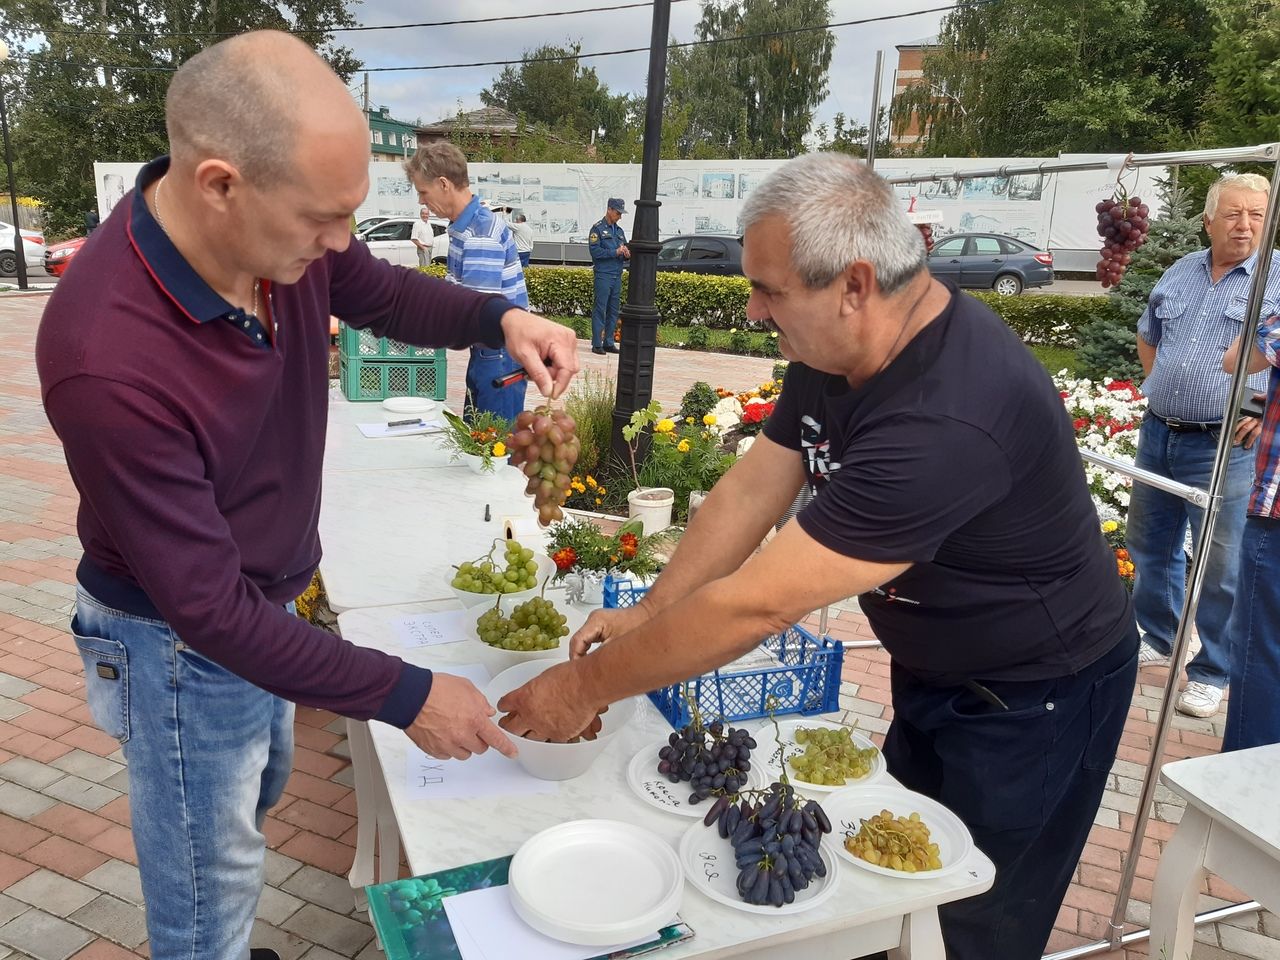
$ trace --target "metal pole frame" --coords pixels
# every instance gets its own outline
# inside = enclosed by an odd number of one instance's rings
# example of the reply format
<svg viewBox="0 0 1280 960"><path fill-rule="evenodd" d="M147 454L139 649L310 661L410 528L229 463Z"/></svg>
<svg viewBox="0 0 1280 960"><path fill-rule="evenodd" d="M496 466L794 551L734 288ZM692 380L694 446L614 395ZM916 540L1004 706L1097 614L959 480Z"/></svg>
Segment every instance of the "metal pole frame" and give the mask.
<svg viewBox="0 0 1280 960"><path fill-rule="evenodd" d="M1119 461L1083 452L1085 459L1170 491L1204 508L1198 548L1192 558L1187 589L1171 653L1171 665L1139 801L1132 834L1112 912L1109 939L1053 955L1058 960L1114 950L1129 942L1149 938L1149 930L1123 934L1124 920L1152 802L1173 712L1173 698L1180 675L1180 666L1185 657L1205 572L1204 558L1209 548L1221 503L1234 432L1228 427L1235 422L1245 390L1248 364L1254 350L1252 338L1246 346L1243 331L1256 331L1272 258L1267 254L1274 248L1277 224L1280 220L1280 142L1246 147L1110 157L1101 161L1048 160L1037 164L1009 165L979 170L890 177L887 182L901 184L1076 171L1115 170L1118 174L1141 167L1270 162L1274 164L1269 202L1242 330L1242 341L1232 379L1208 490L1204 492L1173 483ZM1197 924L1258 908L1256 904L1246 903L1196 916Z"/></svg>
<svg viewBox="0 0 1280 960"><path fill-rule="evenodd" d="M882 83L884 50L877 50L875 63L871 112L869 127L866 161L867 169L873 169L877 157L878 117L880 105L880 94Z"/></svg>
<svg viewBox="0 0 1280 960"><path fill-rule="evenodd" d="M621 432L634 412L647 406L652 397L656 341L660 317L655 305L657 255L661 247L659 240L659 209L662 203L656 199L666 76L667 45L670 17L670 0L654 0L646 96L646 116L643 140L640 197L636 200L630 249L627 302L620 309L620 320L622 325L610 456L619 463L629 463L630 449ZM642 434L638 441L637 462L647 456L648 436Z"/></svg>
<svg viewBox="0 0 1280 960"><path fill-rule="evenodd" d="M15 234L14 247L16 266L16 274L19 290L28 290L28 280L18 210L16 184L13 169L11 146L4 98L4 89L0 85L0 132L3 138L4 157L8 179L10 204Z"/></svg>

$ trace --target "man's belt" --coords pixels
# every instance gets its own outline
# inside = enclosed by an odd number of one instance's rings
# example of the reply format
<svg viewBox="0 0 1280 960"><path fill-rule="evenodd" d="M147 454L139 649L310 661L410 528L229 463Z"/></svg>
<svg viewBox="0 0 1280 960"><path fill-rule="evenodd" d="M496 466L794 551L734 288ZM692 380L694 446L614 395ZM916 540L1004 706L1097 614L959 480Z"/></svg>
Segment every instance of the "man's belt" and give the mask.
<svg viewBox="0 0 1280 960"><path fill-rule="evenodd" d="M1149 410L1150 414L1164 424L1173 432L1217 432L1221 426L1221 421L1209 422L1201 422L1187 421L1171 417L1162 417Z"/></svg>

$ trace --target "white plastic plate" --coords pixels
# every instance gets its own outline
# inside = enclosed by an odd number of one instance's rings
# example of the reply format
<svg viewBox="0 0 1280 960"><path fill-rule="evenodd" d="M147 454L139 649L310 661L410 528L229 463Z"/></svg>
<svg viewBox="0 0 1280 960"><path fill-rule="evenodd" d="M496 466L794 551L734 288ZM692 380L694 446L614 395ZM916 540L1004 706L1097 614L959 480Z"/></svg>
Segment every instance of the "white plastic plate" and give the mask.
<svg viewBox="0 0 1280 960"><path fill-rule="evenodd" d="M645 747L632 758L627 768L627 781L633 793L649 805L664 811L687 817L704 817L710 806L714 801L714 797L697 804L690 804L689 799L692 789L687 782L671 783L667 777L657 771L658 753L667 741L661 741ZM750 789L763 789L769 784L762 767L753 762L746 787Z"/></svg>
<svg viewBox="0 0 1280 960"><path fill-rule="evenodd" d="M848 787L830 794L821 803L833 826L830 838L840 857L869 872L904 880L930 880L950 874L963 868L973 848L972 838L962 821L946 807L931 798L892 784ZM858 832L862 819L868 819L886 809L896 816L908 816L915 811L930 830L930 840L938 845L942 867L938 870L909 873L871 864L853 855L843 845L846 831Z"/></svg>
<svg viewBox="0 0 1280 960"><path fill-rule="evenodd" d="M780 720L776 731L772 722L766 722L754 736L758 745L752 753L753 764L757 757L766 768L771 779L777 779L782 772L784 763L794 756L803 755L806 747L794 741L796 729L820 727L842 729L845 725L816 717ZM786 762L786 773L793 786L799 791L806 794L830 793L843 787L810 783L802 778ZM864 785L875 783L885 775L888 766L878 748L870 771L865 777L847 780L843 786ZM874 747L874 742L854 729L852 736L853 742L861 748Z"/></svg>
<svg viewBox="0 0 1280 960"><path fill-rule="evenodd" d="M382 408L394 413L411 414L425 413L435 409L436 403L425 398L415 397L390 397L382 400Z"/></svg>
<svg viewBox="0 0 1280 960"><path fill-rule="evenodd" d="M825 838L819 845L819 853L826 868L826 876L821 878L815 876L806 889L796 893L794 902L778 907L745 903L739 896L736 885L739 873L730 841L720 837L715 825L708 827L696 821L682 837L679 848L680 863L691 886L711 899L730 907L745 912L770 916L779 916L800 913L817 907L833 895L838 883L838 865L828 848L828 842Z"/></svg>
<svg viewBox="0 0 1280 960"><path fill-rule="evenodd" d="M675 919L681 906L684 883L677 855L665 841L635 825L611 820L580 820L567 822L538 833L523 844L510 863L509 886L514 910L531 928L560 941L591 946L609 946L629 942L655 933Z"/></svg>

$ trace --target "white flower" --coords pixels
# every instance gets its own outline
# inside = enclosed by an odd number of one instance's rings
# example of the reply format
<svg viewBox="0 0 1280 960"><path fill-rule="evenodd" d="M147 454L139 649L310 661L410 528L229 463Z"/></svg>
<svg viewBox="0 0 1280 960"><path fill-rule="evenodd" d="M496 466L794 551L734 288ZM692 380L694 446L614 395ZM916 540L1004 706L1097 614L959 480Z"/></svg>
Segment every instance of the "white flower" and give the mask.
<svg viewBox="0 0 1280 960"><path fill-rule="evenodd" d="M746 454L757 438L754 436L746 436L739 441L736 450L736 454L740 457Z"/></svg>

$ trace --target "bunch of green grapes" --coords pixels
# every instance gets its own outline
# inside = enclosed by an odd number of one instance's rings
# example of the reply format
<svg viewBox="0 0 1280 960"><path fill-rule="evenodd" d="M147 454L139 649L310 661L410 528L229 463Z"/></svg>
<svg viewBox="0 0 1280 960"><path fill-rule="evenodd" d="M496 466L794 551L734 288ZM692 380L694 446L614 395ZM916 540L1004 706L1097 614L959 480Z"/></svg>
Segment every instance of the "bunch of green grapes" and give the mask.
<svg viewBox="0 0 1280 960"><path fill-rule="evenodd" d="M840 786L850 779L859 779L869 774L878 751L875 747L861 748L852 741L852 730L846 727L838 728L797 728L795 735L796 743L806 746L803 754L790 758L789 763L798 777L808 783L831 786Z"/></svg>
<svg viewBox="0 0 1280 960"><path fill-rule="evenodd" d="M488 556L459 565L451 586L464 591L485 594L508 594L535 588L537 584L538 565L534 558L534 552L512 539L505 542L505 567L500 570Z"/></svg>
<svg viewBox="0 0 1280 960"><path fill-rule="evenodd" d="M527 652L553 649L559 646L560 640L569 633L566 617L557 610L552 602L540 597L535 597L515 607L509 618L503 616L496 606L486 611L477 621L477 633L481 640L488 644L505 650Z"/></svg>
<svg viewBox="0 0 1280 960"><path fill-rule="evenodd" d="M861 821L860 829L856 833L848 830L844 843L848 851L868 863L908 873L935 870L942 868L938 844L931 842L929 828L922 821L918 812L912 812L908 817L894 816L889 810L882 810L879 814Z"/></svg>

